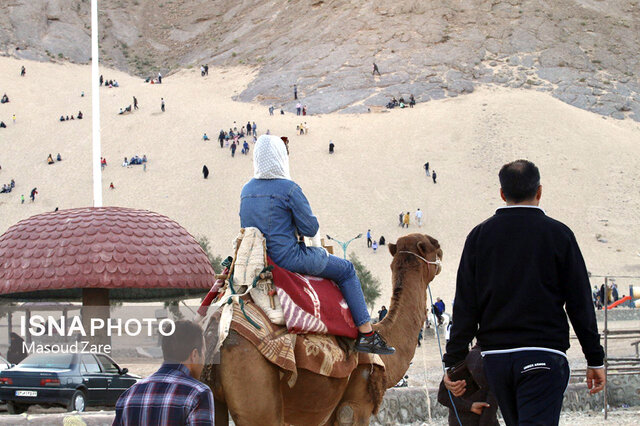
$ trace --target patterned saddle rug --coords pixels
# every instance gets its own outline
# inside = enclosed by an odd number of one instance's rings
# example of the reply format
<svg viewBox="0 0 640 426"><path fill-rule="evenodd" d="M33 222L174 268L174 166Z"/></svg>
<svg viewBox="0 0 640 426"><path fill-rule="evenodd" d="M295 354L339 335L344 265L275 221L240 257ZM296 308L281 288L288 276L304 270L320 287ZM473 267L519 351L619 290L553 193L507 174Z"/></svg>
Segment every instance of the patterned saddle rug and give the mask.
<svg viewBox="0 0 640 426"><path fill-rule="evenodd" d="M244 314L238 305L234 303L231 324L231 328L253 344L267 360L289 373L288 384L292 387L297 377L297 369L301 368L320 375L337 378L347 378L358 364L372 364L384 368L384 363L378 355L367 354L344 350L333 335L297 334L288 333L286 326L277 325L272 323L264 312L254 303L247 300L244 304ZM248 318L255 324L251 323Z"/></svg>

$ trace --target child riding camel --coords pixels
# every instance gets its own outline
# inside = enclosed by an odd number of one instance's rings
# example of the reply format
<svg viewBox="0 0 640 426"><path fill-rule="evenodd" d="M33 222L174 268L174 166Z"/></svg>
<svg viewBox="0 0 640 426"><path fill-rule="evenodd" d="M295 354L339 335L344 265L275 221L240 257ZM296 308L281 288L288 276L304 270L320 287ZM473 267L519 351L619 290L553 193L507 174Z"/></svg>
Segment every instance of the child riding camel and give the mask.
<svg viewBox="0 0 640 426"><path fill-rule="evenodd" d="M263 135L258 138L254 150L254 177L242 188L240 211L241 227L257 227L265 236L268 256L279 266L293 272L312 275L330 279L337 283L350 309L355 324L359 331L355 346L357 351L382 354L390 354L395 352L394 348L387 345L380 335L372 329L368 312L362 291L361 285L351 262L329 254L321 247L307 247L303 242L299 242L297 235L312 237L316 235L319 229L318 220L313 214L308 201L300 188L290 177L289 170L288 145L279 137L271 135Z"/></svg>

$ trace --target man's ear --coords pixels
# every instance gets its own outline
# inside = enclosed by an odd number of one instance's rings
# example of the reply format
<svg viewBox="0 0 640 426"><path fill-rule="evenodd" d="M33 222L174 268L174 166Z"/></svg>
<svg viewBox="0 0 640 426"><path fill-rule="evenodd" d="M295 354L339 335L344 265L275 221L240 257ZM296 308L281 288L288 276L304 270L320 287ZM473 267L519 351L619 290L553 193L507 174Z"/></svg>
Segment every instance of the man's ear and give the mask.
<svg viewBox="0 0 640 426"><path fill-rule="evenodd" d="M503 191L501 187L500 190L499 189L501 199L506 202L507 201Z"/></svg>
<svg viewBox="0 0 640 426"><path fill-rule="evenodd" d="M388 245L389 251L393 257L395 255L397 251L397 247L396 244L390 243Z"/></svg>

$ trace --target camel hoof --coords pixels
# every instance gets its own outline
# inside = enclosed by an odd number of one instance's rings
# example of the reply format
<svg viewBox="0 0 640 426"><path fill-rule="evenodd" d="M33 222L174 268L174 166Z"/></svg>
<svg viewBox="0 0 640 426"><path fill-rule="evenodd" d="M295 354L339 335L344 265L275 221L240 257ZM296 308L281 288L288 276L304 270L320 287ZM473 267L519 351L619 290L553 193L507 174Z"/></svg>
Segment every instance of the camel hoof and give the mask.
<svg viewBox="0 0 640 426"><path fill-rule="evenodd" d="M348 405L343 405L338 411L337 420L339 425L352 425L354 421L354 412L352 407Z"/></svg>

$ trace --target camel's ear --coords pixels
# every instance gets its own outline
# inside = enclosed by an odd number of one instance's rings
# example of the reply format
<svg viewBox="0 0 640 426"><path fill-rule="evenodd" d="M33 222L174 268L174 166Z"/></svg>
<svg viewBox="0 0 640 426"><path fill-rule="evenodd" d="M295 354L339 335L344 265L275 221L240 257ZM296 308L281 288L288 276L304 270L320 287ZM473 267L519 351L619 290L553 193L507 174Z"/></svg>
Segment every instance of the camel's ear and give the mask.
<svg viewBox="0 0 640 426"><path fill-rule="evenodd" d="M428 251L428 249L425 243L426 242L420 241L417 243L417 247L419 252L423 257L427 255Z"/></svg>
<svg viewBox="0 0 640 426"><path fill-rule="evenodd" d="M393 257L395 255L397 251L397 247L396 244L390 243L388 245L389 251Z"/></svg>

